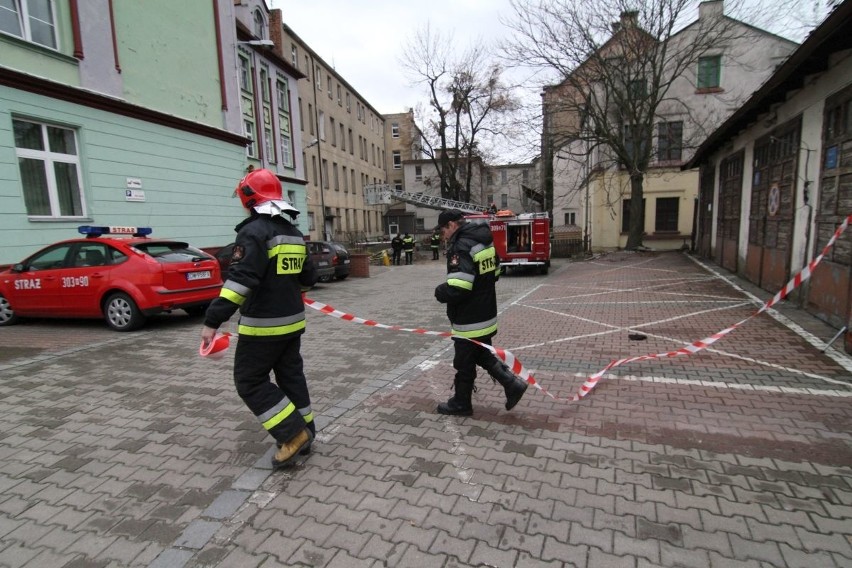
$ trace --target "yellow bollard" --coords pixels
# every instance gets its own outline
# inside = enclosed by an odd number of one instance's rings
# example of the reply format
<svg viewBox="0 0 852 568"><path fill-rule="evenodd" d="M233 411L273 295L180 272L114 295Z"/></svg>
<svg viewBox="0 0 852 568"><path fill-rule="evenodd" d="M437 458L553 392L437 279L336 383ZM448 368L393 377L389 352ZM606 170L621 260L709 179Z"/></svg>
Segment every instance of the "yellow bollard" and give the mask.
<svg viewBox="0 0 852 568"><path fill-rule="evenodd" d="M388 255L386 250L382 250L382 262L385 267L390 266L390 259Z"/></svg>

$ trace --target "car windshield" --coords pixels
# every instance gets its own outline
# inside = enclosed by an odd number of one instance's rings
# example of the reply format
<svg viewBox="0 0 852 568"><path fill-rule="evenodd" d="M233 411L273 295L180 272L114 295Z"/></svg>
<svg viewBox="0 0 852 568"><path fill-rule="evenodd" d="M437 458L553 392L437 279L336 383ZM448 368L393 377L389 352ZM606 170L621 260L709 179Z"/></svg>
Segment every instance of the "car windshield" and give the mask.
<svg viewBox="0 0 852 568"><path fill-rule="evenodd" d="M132 246L138 250L152 257L162 263L172 263L195 262L211 258L210 256L198 249L183 242L175 242L153 241L149 242L136 243Z"/></svg>

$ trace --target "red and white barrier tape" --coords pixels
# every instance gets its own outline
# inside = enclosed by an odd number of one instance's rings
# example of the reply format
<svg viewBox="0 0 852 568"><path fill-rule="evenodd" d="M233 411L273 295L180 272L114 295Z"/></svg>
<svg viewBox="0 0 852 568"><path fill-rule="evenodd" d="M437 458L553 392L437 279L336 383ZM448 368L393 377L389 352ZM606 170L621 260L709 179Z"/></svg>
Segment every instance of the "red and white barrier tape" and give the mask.
<svg viewBox="0 0 852 568"><path fill-rule="evenodd" d="M852 221L852 215L848 215L837 229L820 254L798 273L772 298L763 304L757 311L746 318L710 336L669 352L630 357L611 361L606 367L589 377L580 388L578 393L569 398L560 398L549 392L539 384L534 377L510 351L497 348L472 339L460 337L448 332L439 332L416 328L404 328L400 326L382 324L372 320L367 320L339 311L332 307L308 298L304 298L305 305L328 315L351 322L393 331L401 331L470 341L489 350L508 365L514 373L554 400L579 401L591 392L604 374L616 367L633 362L674 357L682 355L691 355L705 349L754 317L767 310L782 300L803 283L810 278L814 269L822 260L832 246Z"/></svg>
<svg viewBox="0 0 852 568"><path fill-rule="evenodd" d="M344 320L386 330L410 332L422 335L429 335L470 341L489 350L506 363L513 373L520 377L529 384L535 386L550 396L537 382L533 376L510 351L494 347L476 340L455 335L450 332L443 332L431 331L420 328L404 328L400 326L382 324L372 320L367 320L338 310L326 304L304 297L305 305L328 315Z"/></svg>

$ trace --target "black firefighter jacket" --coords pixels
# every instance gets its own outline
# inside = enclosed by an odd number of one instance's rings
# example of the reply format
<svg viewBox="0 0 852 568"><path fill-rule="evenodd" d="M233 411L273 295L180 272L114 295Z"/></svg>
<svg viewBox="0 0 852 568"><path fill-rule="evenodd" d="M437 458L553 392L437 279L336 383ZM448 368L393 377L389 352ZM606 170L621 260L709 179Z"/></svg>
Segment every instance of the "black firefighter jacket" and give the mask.
<svg viewBox="0 0 852 568"><path fill-rule="evenodd" d="M497 333L497 308L495 284L499 276L499 263L493 243L491 231L486 224L463 223L449 239L447 249L447 274L446 281L435 288L435 296L438 301L447 304L447 314L454 334L469 338L489 337Z"/></svg>
<svg viewBox="0 0 852 568"><path fill-rule="evenodd" d="M241 337L256 339L279 339L285 336L304 333L305 315L302 293L317 282L317 272L308 252L303 235L293 224L279 216L254 214L236 227L237 235L231 265L219 297L212 302L206 313L205 325L216 328L226 321L239 309L241 314L238 330Z"/></svg>

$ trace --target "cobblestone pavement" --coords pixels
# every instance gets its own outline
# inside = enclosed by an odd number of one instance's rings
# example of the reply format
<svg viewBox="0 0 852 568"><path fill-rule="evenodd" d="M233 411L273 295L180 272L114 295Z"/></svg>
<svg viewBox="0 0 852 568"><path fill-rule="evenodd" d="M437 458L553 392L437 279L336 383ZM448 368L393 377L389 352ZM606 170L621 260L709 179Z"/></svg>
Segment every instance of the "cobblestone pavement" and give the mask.
<svg viewBox="0 0 852 568"><path fill-rule="evenodd" d="M620 357L667 352L720 330L754 313L765 294L682 254L618 253L580 262L556 261L548 276L510 274L500 279L501 328L494 344L513 351L553 398L532 387L513 412L505 412L500 388L480 376L473 418L437 416L434 405L450 396L452 345L448 339L376 329L339 320L309 309L303 350L320 432L312 454L287 472L270 471L271 442L234 393L231 376L232 350L219 361L197 357L201 321L178 313L154 319L139 333L114 333L101 322L30 321L0 331L0 565L14 567L192 567L359 566L801 567L852 566L852 361L832 347L821 352L835 332L785 303L775 315L761 314L700 354L634 363L613 369L590 395L578 403L567 402L587 376ZM443 263L423 260L412 266L371 267L371 277L322 284L308 296L344 311L382 323L444 331L447 319L431 292L443 276Z"/></svg>

